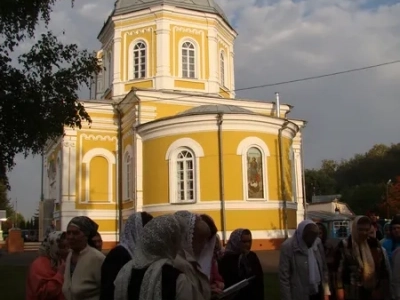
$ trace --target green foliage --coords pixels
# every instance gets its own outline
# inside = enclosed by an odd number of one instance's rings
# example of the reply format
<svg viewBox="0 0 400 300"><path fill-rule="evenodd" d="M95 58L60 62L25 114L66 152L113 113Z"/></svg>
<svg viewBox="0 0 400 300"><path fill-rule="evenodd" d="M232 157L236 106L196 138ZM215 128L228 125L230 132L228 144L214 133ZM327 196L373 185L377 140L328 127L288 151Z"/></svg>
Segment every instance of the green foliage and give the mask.
<svg viewBox="0 0 400 300"><path fill-rule="evenodd" d="M393 144L389 146L381 144L376 144L369 151L363 154L356 154L353 158L339 162L328 160L324 160L319 169L306 170L305 174L307 202L309 202L313 195L342 194L342 201L347 202L354 211L359 214L364 214L371 209L379 209L382 215L386 216L386 210L383 204L386 200L386 184L390 178L393 180L400 174L400 144ZM393 198L396 204L392 203L391 207L391 211L400 213L400 182L399 189L398 198Z"/></svg>
<svg viewBox="0 0 400 300"><path fill-rule="evenodd" d="M13 167L15 155L19 153L40 153L48 140L61 136L64 132L64 126L81 127L82 122L90 122L90 118L83 106L78 100L77 92L81 86L89 86L89 78L100 71L97 59L93 54L85 50L80 50L76 44L64 45L50 32L41 35L30 51L19 56L17 68L10 56L11 52L27 39L33 38L36 27L41 20L46 26L49 22L52 8L57 0L2 0L0 10L0 79L0 141L1 150L0 155L0 175L5 176L5 168Z"/></svg>

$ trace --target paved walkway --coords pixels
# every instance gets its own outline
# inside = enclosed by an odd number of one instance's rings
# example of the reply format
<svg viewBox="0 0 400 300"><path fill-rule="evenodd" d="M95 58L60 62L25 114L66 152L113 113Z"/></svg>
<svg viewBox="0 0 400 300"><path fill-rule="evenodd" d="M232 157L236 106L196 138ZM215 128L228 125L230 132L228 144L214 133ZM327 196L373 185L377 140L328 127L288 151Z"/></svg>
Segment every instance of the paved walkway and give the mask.
<svg viewBox="0 0 400 300"><path fill-rule="evenodd" d="M28 266L34 260L37 255L36 250L31 252L27 252L16 254L8 254L0 251L0 265L17 266ZM269 273L275 273L278 271L279 257L279 250L271 250L269 251L258 251L257 253L263 268L264 272Z"/></svg>

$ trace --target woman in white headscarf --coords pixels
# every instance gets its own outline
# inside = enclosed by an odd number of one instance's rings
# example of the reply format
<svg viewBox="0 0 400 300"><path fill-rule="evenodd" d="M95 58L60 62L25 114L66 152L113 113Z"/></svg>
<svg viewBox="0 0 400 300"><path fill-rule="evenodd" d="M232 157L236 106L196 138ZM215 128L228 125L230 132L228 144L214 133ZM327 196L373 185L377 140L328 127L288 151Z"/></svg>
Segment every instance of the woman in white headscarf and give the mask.
<svg viewBox="0 0 400 300"><path fill-rule="evenodd" d="M131 215L127 220L121 237L120 244L111 250L106 257L101 268L101 291L100 300L114 300L114 282L121 268L132 259L135 245L136 245L139 238L142 234L144 226L153 218L151 215L146 212L139 212Z"/></svg>
<svg viewBox="0 0 400 300"><path fill-rule="evenodd" d="M211 289L209 281L213 252L208 250L207 244L210 240L211 234L210 229L206 222L203 221L200 216L187 211L179 211L174 214L181 218L183 228L181 249L178 254L174 262L174 266L185 274L191 282L192 286L193 294L190 299L197 300L209 300L211 297Z"/></svg>
<svg viewBox="0 0 400 300"><path fill-rule="evenodd" d="M279 273L281 300L319 300L323 299L328 300L330 293L328 280L329 276L324 254L323 246L319 237L319 228L312 220L304 220L299 224L294 236L288 239L282 244L280 252Z"/></svg>
<svg viewBox="0 0 400 300"><path fill-rule="evenodd" d="M143 230L141 238L134 252L132 260L122 268L115 281L115 292L114 299L119 300L186 300L191 299L192 292L190 283L185 275L180 271L173 267L173 262L180 248L181 243L182 223L178 216L170 215L165 215L153 219L147 224Z"/></svg>

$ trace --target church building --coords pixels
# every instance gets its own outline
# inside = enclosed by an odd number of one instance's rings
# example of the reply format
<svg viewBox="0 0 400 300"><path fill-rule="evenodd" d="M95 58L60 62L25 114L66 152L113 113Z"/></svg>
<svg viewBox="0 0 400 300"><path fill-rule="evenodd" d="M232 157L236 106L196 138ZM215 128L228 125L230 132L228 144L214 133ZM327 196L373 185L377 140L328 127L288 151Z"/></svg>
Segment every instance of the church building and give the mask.
<svg viewBox="0 0 400 300"><path fill-rule="evenodd" d="M249 228L253 233L253 249L275 249L293 231L304 216L302 149L302 130L306 122L289 118L291 106L274 101L235 99L234 54L234 43L237 33L220 7L212 0L118 0L98 36L102 46L97 55L104 70L96 78L91 99L82 101L93 122L78 129L65 128L65 135L57 140L49 142L44 159L44 182L45 198L54 200L53 218L57 228L64 230L73 216L85 215L97 222L106 248L114 246L126 219L134 212L146 211L156 216L182 210L209 214L217 224L220 237L226 241L235 228Z"/></svg>

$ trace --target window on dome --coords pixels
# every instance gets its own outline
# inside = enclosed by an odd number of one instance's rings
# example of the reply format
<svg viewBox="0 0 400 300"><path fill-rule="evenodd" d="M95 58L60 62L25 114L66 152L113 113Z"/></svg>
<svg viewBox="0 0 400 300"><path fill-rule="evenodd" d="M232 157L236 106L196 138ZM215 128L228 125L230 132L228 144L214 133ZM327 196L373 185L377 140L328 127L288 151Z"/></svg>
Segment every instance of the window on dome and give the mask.
<svg viewBox="0 0 400 300"><path fill-rule="evenodd" d="M221 86L225 86L225 61L224 52L222 51L220 55L220 80Z"/></svg>
<svg viewBox="0 0 400 300"><path fill-rule="evenodd" d="M144 42L140 41L135 44L133 51L133 67L134 65L133 72L133 77L134 79L138 79L145 78L146 76L146 58L147 52L146 45Z"/></svg>
<svg viewBox="0 0 400 300"><path fill-rule="evenodd" d="M184 42L182 46L182 77L185 78L195 78L196 76L196 70L195 66L196 62L196 58L195 47L193 43L189 42Z"/></svg>
<svg viewBox="0 0 400 300"><path fill-rule="evenodd" d="M132 164L132 158L130 154L128 153L126 153L125 158L125 179L124 186L125 184L124 191L124 196L125 200L129 201L131 199L132 195L132 179L133 175Z"/></svg>

